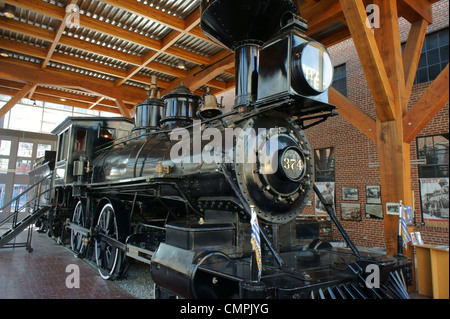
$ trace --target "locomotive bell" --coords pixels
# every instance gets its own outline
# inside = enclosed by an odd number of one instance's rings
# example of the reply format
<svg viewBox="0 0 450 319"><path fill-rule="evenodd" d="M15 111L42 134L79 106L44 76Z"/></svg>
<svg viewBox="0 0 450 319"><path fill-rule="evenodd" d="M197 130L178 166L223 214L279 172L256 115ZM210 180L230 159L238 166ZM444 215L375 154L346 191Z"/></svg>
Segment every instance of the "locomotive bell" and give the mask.
<svg viewBox="0 0 450 319"><path fill-rule="evenodd" d="M211 93L209 88L207 88L207 92L203 95L202 100L203 104L198 113L201 118L213 118L222 114L222 105L219 105L215 96Z"/></svg>

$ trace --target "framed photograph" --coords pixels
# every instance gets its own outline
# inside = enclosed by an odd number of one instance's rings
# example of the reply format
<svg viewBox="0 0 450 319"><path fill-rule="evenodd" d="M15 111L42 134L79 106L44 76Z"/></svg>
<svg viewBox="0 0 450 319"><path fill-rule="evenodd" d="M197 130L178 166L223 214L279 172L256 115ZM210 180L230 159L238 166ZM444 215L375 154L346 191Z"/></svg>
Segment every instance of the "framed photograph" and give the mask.
<svg viewBox="0 0 450 319"><path fill-rule="evenodd" d="M390 215L399 215L400 211L400 203L393 202L390 202L386 203L386 213Z"/></svg>
<svg viewBox="0 0 450 319"><path fill-rule="evenodd" d="M381 204L381 189L380 185L366 185L366 193L367 203L374 204Z"/></svg>
<svg viewBox="0 0 450 319"><path fill-rule="evenodd" d="M361 221L362 217L361 216L361 207L360 203L341 203L341 216L342 220L344 220Z"/></svg>
<svg viewBox="0 0 450 319"><path fill-rule="evenodd" d="M335 183L333 182L316 182L315 184L324 198L327 204L333 205L334 208L335 206L335 190L334 192ZM327 215L327 213L324 206L323 205L320 201L317 195L315 195L315 199L314 203L315 207L315 212L319 214L323 214Z"/></svg>
<svg viewBox="0 0 450 319"><path fill-rule="evenodd" d="M420 178L420 193L421 197L422 219L426 225L432 226L449 227L449 177L442 177L440 178Z"/></svg>
<svg viewBox="0 0 450 319"><path fill-rule="evenodd" d="M342 187L342 200L354 200L354 201L358 200L358 188L356 187Z"/></svg>
<svg viewBox="0 0 450 319"><path fill-rule="evenodd" d="M383 219L383 214L382 205L380 204L365 204L365 209L366 217L369 218L374 218Z"/></svg>

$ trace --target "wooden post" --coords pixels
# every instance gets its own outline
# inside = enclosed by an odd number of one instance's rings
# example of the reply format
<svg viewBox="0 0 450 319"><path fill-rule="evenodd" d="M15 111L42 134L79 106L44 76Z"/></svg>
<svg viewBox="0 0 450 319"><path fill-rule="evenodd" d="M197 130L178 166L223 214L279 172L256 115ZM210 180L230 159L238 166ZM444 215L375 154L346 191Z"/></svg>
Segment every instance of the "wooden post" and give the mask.
<svg viewBox="0 0 450 319"><path fill-rule="evenodd" d="M397 202L401 201L406 205L412 205L410 163L409 144L403 142L403 128L402 117L406 113L407 101L405 90L405 80L401 47L398 24L398 13L396 1L380 0L374 3L380 7L380 28L376 28L373 33L366 25L367 14L362 0L341 0L342 8L365 74L377 110L376 131L376 141L378 150L380 178L384 215L384 231L386 250L387 254L397 254L398 216L385 214L385 202ZM408 249L409 255L413 249Z"/></svg>

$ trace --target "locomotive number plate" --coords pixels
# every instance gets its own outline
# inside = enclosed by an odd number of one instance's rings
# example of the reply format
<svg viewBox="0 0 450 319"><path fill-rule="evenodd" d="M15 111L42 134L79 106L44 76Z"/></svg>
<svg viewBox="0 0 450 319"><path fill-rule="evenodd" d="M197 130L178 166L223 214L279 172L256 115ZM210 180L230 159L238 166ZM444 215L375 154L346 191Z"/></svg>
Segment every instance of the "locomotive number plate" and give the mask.
<svg viewBox="0 0 450 319"><path fill-rule="evenodd" d="M294 181L298 181L303 176L304 170L304 161L303 156L300 151L296 148L287 148L283 153L281 159L281 166L283 170L285 176L289 179Z"/></svg>

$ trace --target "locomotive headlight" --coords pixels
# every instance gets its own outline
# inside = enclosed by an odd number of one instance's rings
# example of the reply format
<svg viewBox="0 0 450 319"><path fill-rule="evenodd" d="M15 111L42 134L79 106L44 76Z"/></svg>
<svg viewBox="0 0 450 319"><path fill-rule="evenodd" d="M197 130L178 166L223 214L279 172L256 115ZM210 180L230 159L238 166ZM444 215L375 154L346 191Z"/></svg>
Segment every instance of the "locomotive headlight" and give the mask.
<svg viewBox="0 0 450 319"><path fill-rule="evenodd" d="M295 48L293 53L292 62L293 73L292 74L293 85L296 90L304 93L317 95L327 90L332 83L333 77L333 67L330 56L325 47L319 43L311 41L301 45Z"/></svg>

